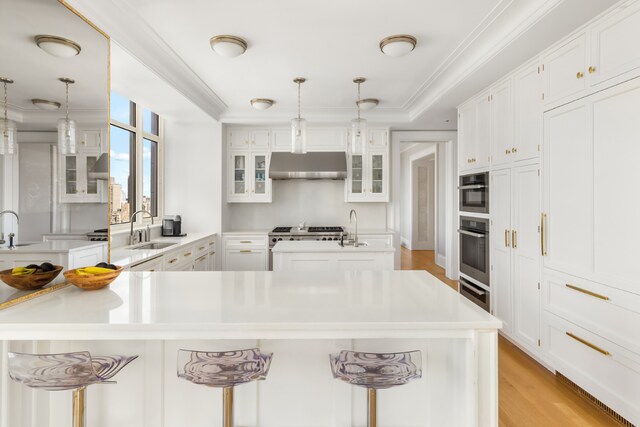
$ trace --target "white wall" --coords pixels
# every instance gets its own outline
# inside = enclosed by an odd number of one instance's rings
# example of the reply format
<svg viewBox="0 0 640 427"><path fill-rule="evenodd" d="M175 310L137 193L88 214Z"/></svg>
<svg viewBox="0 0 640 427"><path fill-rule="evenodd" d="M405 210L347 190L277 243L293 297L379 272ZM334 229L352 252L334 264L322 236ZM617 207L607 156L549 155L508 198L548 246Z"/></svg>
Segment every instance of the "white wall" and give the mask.
<svg viewBox="0 0 640 427"><path fill-rule="evenodd" d="M446 217L446 193L445 189L446 177L446 151L442 146L438 146L436 153L436 169L437 177L436 181L439 187L436 195L437 199L436 205L438 222L444 224L444 220ZM443 226L438 226L436 231L437 235L436 262L439 266L444 267L446 255L446 228Z"/></svg>
<svg viewBox="0 0 640 427"><path fill-rule="evenodd" d="M183 224L182 231L188 233L204 232L211 233L221 232L221 184L222 164L221 141L221 125L212 118L209 122L194 123L165 121L164 134L165 192L164 213L170 215L178 214L182 216Z"/></svg>

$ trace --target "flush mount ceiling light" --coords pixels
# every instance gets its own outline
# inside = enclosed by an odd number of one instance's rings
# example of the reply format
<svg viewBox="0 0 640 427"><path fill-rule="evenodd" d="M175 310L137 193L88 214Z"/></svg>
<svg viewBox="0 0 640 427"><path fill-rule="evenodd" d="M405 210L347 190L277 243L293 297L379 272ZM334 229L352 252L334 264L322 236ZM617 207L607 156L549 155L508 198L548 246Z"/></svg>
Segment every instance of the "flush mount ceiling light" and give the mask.
<svg viewBox="0 0 640 427"><path fill-rule="evenodd" d="M66 89L66 115L64 119L58 120L57 131L58 129L58 147L60 154L76 154L76 122L69 119L69 85L75 83L75 81L69 78L58 78L61 82L65 83Z"/></svg>
<svg viewBox="0 0 640 427"><path fill-rule="evenodd" d="M351 154L364 154L366 138L366 119L361 118L360 112L361 110L360 85L367 80L363 77L358 77L352 80L357 84L358 90L358 98L356 103L357 107L357 117L351 121Z"/></svg>
<svg viewBox="0 0 640 427"><path fill-rule="evenodd" d="M370 110L374 108L379 104L379 100L375 98L367 98L356 102L357 106L362 110Z"/></svg>
<svg viewBox="0 0 640 427"><path fill-rule="evenodd" d="M41 99L32 99L31 101L33 105L40 109L45 110L56 110L60 108L61 104L58 102Z"/></svg>
<svg viewBox="0 0 640 427"><path fill-rule="evenodd" d="M17 141L17 127L16 123L8 119L7 85L13 83L13 80L4 77L0 77L0 82L2 82L4 87L4 118L0 120L0 154L9 155L15 154Z"/></svg>
<svg viewBox="0 0 640 427"><path fill-rule="evenodd" d="M253 107L257 110L265 110L271 107L274 103L275 102L271 99L261 98L255 98L250 101L250 102Z"/></svg>
<svg viewBox="0 0 640 427"><path fill-rule="evenodd" d="M48 35L37 35L34 39L39 48L40 48L51 55L62 58L69 58L78 55L81 51L80 45L68 39L56 36Z"/></svg>
<svg viewBox="0 0 640 427"><path fill-rule="evenodd" d="M246 41L238 37L230 35L220 35L210 38L210 47L219 55L225 57L236 57L242 54L246 51L247 47Z"/></svg>
<svg viewBox="0 0 640 427"><path fill-rule="evenodd" d="M295 154L302 154L306 153L306 119L301 118L300 107L300 90L301 84L307 80L302 77L298 77L292 81L298 85L298 117L291 120L292 126L291 125L292 133L292 145L291 152Z"/></svg>
<svg viewBox="0 0 640 427"><path fill-rule="evenodd" d="M385 54L389 56L395 57L399 57L407 54L415 49L417 43L417 39L410 35L404 35L395 35L384 38L380 43L380 50Z"/></svg>

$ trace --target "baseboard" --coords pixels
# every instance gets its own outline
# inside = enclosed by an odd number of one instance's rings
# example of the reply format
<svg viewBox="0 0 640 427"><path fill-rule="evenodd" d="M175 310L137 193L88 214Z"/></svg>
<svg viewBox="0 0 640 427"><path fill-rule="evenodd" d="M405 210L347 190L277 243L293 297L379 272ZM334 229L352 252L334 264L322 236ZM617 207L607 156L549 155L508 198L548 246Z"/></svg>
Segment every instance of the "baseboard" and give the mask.
<svg viewBox="0 0 640 427"><path fill-rule="evenodd" d="M442 268L447 268L445 267L446 263L446 258L444 255L438 254L436 256L436 265L437 265Z"/></svg>
<svg viewBox="0 0 640 427"><path fill-rule="evenodd" d="M499 331L499 334L508 341L522 351L528 356L543 367L551 372L555 374L555 369L542 358L542 356L536 353L531 350L526 346L520 343L518 340L513 337L508 335L502 331Z"/></svg>
<svg viewBox="0 0 640 427"><path fill-rule="evenodd" d="M407 239L401 236L400 239L400 245L410 250L412 249L411 246L411 240L409 239Z"/></svg>

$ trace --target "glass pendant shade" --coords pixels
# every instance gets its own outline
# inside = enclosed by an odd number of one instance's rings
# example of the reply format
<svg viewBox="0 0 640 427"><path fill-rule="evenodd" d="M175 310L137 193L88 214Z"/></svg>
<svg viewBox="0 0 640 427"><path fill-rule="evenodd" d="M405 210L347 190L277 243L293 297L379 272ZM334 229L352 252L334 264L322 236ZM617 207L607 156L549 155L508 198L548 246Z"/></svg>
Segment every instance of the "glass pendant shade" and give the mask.
<svg viewBox="0 0 640 427"><path fill-rule="evenodd" d="M360 118L356 118L351 121L351 137L350 146L352 154L364 154L366 145L367 134L366 125L366 119Z"/></svg>
<svg viewBox="0 0 640 427"><path fill-rule="evenodd" d="M292 147L291 152L297 154L302 154L306 153L306 120L302 118L295 118L291 120L292 138Z"/></svg>
<svg viewBox="0 0 640 427"><path fill-rule="evenodd" d="M58 134L58 147L59 153L63 155L76 153L76 123L74 120L60 119L57 126Z"/></svg>
<svg viewBox="0 0 640 427"><path fill-rule="evenodd" d="M0 119L0 155L10 155L15 154L16 150L17 142L17 127L16 123L10 120L6 119Z"/></svg>

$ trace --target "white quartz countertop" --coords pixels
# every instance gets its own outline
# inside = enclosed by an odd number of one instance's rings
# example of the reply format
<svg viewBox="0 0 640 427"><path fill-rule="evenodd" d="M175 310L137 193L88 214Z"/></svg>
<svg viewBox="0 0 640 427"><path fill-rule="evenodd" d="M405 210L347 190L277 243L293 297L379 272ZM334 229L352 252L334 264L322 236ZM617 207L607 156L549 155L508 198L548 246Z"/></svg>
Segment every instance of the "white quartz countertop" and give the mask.
<svg viewBox="0 0 640 427"><path fill-rule="evenodd" d="M107 242L80 240L52 240L54 241L41 242L24 246L19 246L10 250L4 247L0 250L0 254L5 253L64 253L79 249L84 249L94 247L106 246Z"/></svg>
<svg viewBox="0 0 640 427"><path fill-rule="evenodd" d="M178 249L182 246L190 244L203 239L215 236L213 233L191 233L183 237L157 237L148 242L141 243L134 246L128 246L117 248L111 248L110 263L120 266L128 266L133 264L137 264L155 258L159 255ZM160 249L133 249L133 247L145 245L153 242L172 243L177 244Z"/></svg>
<svg viewBox="0 0 640 427"><path fill-rule="evenodd" d="M475 330L494 330L502 327L501 321L483 310L425 271L378 271L344 272L328 271L311 273L289 272L124 272L107 288L96 291L84 291L71 286L22 304L0 311L0 340L165 339L281 339L436 338L448 337L472 338Z"/></svg>
<svg viewBox="0 0 640 427"><path fill-rule="evenodd" d="M297 253L322 252L340 253L353 252L395 252L394 248L387 245L373 242L369 243L366 245L356 247L346 245L342 248L338 241L283 241L276 242L276 244L272 249L272 253L287 252Z"/></svg>

